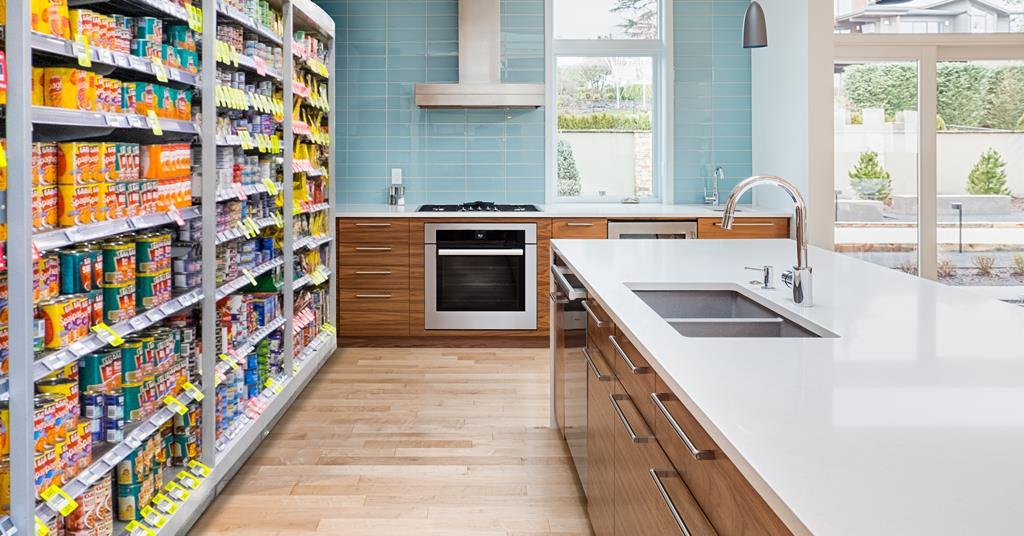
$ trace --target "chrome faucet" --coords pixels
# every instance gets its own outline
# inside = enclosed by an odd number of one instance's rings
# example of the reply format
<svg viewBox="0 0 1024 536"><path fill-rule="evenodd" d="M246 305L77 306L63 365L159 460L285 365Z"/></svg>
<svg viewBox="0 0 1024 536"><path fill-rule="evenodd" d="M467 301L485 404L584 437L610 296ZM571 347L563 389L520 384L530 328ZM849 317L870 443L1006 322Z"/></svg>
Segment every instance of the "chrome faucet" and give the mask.
<svg viewBox="0 0 1024 536"><path fill-rule="evenodd" d="M793 270L783 275L783 281L792 288L794 302L805 307L809 307L813 305L812 269L808 264L807 258L808 254L806 226L806 204L798 189L785 179L775 176L755 176L746 179L736 186L731 193L725 205L721 224L722 228L727 230L732 228L735 218L736 207L740 197L750 189L761 184L773 184L783 189L791 198L795 206L797 258Z"/></svg>
<svg viewBox="0 0 1024 536"><path fill-rule="evenodd" d="M712 181L712 190L709 195L707 184L705 181L704 192L705 203L713 206L714 207L718 207L720 200L719 183L725 179L725 175L724 170L721 166L717 166L713 172Z"/></svg>

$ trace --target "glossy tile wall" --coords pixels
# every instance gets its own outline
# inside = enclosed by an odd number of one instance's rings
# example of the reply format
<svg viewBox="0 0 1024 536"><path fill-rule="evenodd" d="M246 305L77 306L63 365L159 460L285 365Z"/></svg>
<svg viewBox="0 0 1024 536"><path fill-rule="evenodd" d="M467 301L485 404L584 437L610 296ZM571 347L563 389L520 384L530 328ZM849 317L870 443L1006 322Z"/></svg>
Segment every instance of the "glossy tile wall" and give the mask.
<svg viewBox="0 0 1024 536"><path fill-rule="evenodd" d="M752 174L751 131L751 74L750 51L741 47L741 34L743 15L749 0L674 0L675 122L675 172L674 195L676 203L702 203L704 185L718 165L723 166L727 179L720 187L723 199L736 183Z"/></svg>
<svg viewBox="0 0 1024 536"><path fill-rule="evenodd" d="M484 199L501 202L544 203L544 110L512 111L420 110L413 104L414 84L421 82L458 82L458 19L457 0L318 0L318 4L334 17L344 42L339 47L339 74L338 197L339 203L384 203L391 168L403 168L408 204L460 202ZM544 83L544 0L502 0L503 81L521 83Z"/></svg>
<svg viewBox="0 0 1024 536"><path fill-rule="evenodd" d="M339 31L338 62L338 203L383 203L391 167L402 167L408 192L407 204L473 201L479 199L523 203L544 203L544 110L518 111L419 110L413 103L413 88L416 82L455 82L458 78L457 0L316 0L335 20ZM673 0L675 73L674 202L702 203L703 185L718 164L724 168L728 180L722 185L723 197L735 183L751 174L751 105L750 52L740 47L740 31L747 0ZM544 0L502 0L503 79L510 82L544 83Z"/></svg>

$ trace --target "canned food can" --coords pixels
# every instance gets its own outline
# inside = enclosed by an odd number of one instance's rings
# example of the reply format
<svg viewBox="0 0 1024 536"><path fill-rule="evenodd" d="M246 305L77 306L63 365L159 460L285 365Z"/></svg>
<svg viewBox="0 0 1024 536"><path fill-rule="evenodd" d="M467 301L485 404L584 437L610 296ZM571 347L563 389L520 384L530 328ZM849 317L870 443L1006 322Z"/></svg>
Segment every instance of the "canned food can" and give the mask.
<svg viewBox="0 0 1024 536"><path fill-rule="evenodd" d="M142 412L146 404L145 391L142 383L138 384L127 384L122 386L123 398L123 417L126 422L136 422L142 418Z"/></svg>
<svg viewBox="0 0 1024 536"><path fill-rule="evenodd" d="M118 485L127 485L140 483L144 475L137 463L140 450L134 450L118 464L116 474Z"/></svg>
<svg viewBox="0 0 1024 536"><path fill-rule="evenodd" d="M104 395L104 415L106 419L119 420L124 420L125 401L125 397L123 393L108 393Z"/></svg>
<svg viewBox="0 0 1024 536"><path fill-rule="evenodd" d="M124 421L121 419L103 419L103 428L104 440L109 443L118 443L124 440Z"/></svg>
<svg viewBox="0 0 1024 536"><path fill-rule="evenodd" d="M102 392L90 390L82 393L81 397L82 413L83 417L90 420L102 419L105 413L105 398Z"/></svg>
<svg viewBox="0 0 1024 536"><path fill-rule="evenodd" d="M127 339L121 347L121 380L123 384L139 383L142 379L143 353L143 342L136 338L131 339Z"/></svg>
<svg viewBox="0 0 1024 536"><path fill-rule="evenodd" d="M36 453L35 458L35 466L34 470L36 493L38 496L53 483L56 469L56 452L53 447L49 447Z"/></svg>
<svg viewBox="0 0 1024 536"><path fill-rule="evenodd" d="M0 512L10 513L10 460L8 456L0 457Z"/></svg>
<svg viewBox="0 0 1024 536"><path fill-rule="evenodd" d="M34 318L33 323L33 346L35 352L42 352L45 348L46 323L44 318Z"/></svg>
<svg viewBox="0 0 1024 536"><path fill-rule="evenodd" d="M111 348L84 356L79 365L79 388L82 393L92 392L111 391L120 387L122 379L122 348Z"/></svg>
<svg viewBox="0 0 1024 536"><path fill-rule="evenodd" d="M130 242L113 242L102 245L103 265L103 275L102 282L103 286L112 285L123 285L134 282L135 276L135 245Z"/></svg>
<svg viewBox="0 0 1024 536"><path fill-rule="evenodd" d="M113 533L112 490L112 479L106 478L100 480L80 495L76 500L79 504L78 508L65 519L65 534L82 535L104 535Z"/></svg>
<svg viewBox="0 0 1024 536"><path fill-rule="evenodd" d="M90 252L82 250L59 251L60 275L60 288L62 294L71 294L87 292L93 290L93 277L92 256Z"/></svg>
<svg viewBox="0 0 1024 536"><path fill-rule="evenodd" d="M136 288L134 283L127 283L127 284L104 286L103 291L103 298L104 322L112 324L124 321L133 317L136 312Z"/></svg>
<svg viewBox="0 0 1024 536"><path fill-rule="evenodd" d="M9 404L7 400L0 400L0 458L5 458L9 455L10 451Z"/></svg>
<svg viewBox="0 0 1024 536"><path fill-rule="evenodd" d="M139 518L139 497L141 490L141 484L129 484L127 485L118 485L118 499L117 504L118 520L124 522L130 522Z"/></svg>
<svg viewBox="0 0 1024 536"><path fill-rule="evenodd" d="M104 295L102 289L96 288L88 293L88 297L90 309L90 328L104 322Z"/></svg>
<svg viewBox="0 0 1024 536"><path fill-rule="evenodd" d="M45 324L45 330L44 347L50 349L59 349L72 342L75 335L76 321L74 317L73 304L69 299L57 299L49 301L40 304L39 309Z"/></svg>

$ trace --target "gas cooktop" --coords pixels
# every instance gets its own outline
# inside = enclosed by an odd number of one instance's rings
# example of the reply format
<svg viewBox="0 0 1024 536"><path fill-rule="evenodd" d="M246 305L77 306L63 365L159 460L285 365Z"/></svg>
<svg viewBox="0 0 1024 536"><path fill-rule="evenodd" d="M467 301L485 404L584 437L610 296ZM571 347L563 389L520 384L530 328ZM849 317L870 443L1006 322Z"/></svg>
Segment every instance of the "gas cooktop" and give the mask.
<svg viewBox="0 0 1024 536"><path fill-rule="evenodd" d="M422 205L417 212L540 212L539 208L531 204L498 204L487 202L478 201L473 203L438 205Z"/></svg>

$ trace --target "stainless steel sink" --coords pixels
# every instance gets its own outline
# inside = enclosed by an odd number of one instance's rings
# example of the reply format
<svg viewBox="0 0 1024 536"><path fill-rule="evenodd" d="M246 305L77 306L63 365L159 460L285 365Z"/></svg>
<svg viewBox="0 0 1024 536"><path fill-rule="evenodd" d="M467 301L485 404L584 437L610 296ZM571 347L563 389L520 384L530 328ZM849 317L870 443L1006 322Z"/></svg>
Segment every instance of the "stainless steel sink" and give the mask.
<svg viewBox="0 0 1024 536"><path fill-rule="evenodd" d="M758 338L809 338L836 337L822 328L808 328L737 291L729 290L633 290L634 293L677 331L687 337Z"/></svg>

